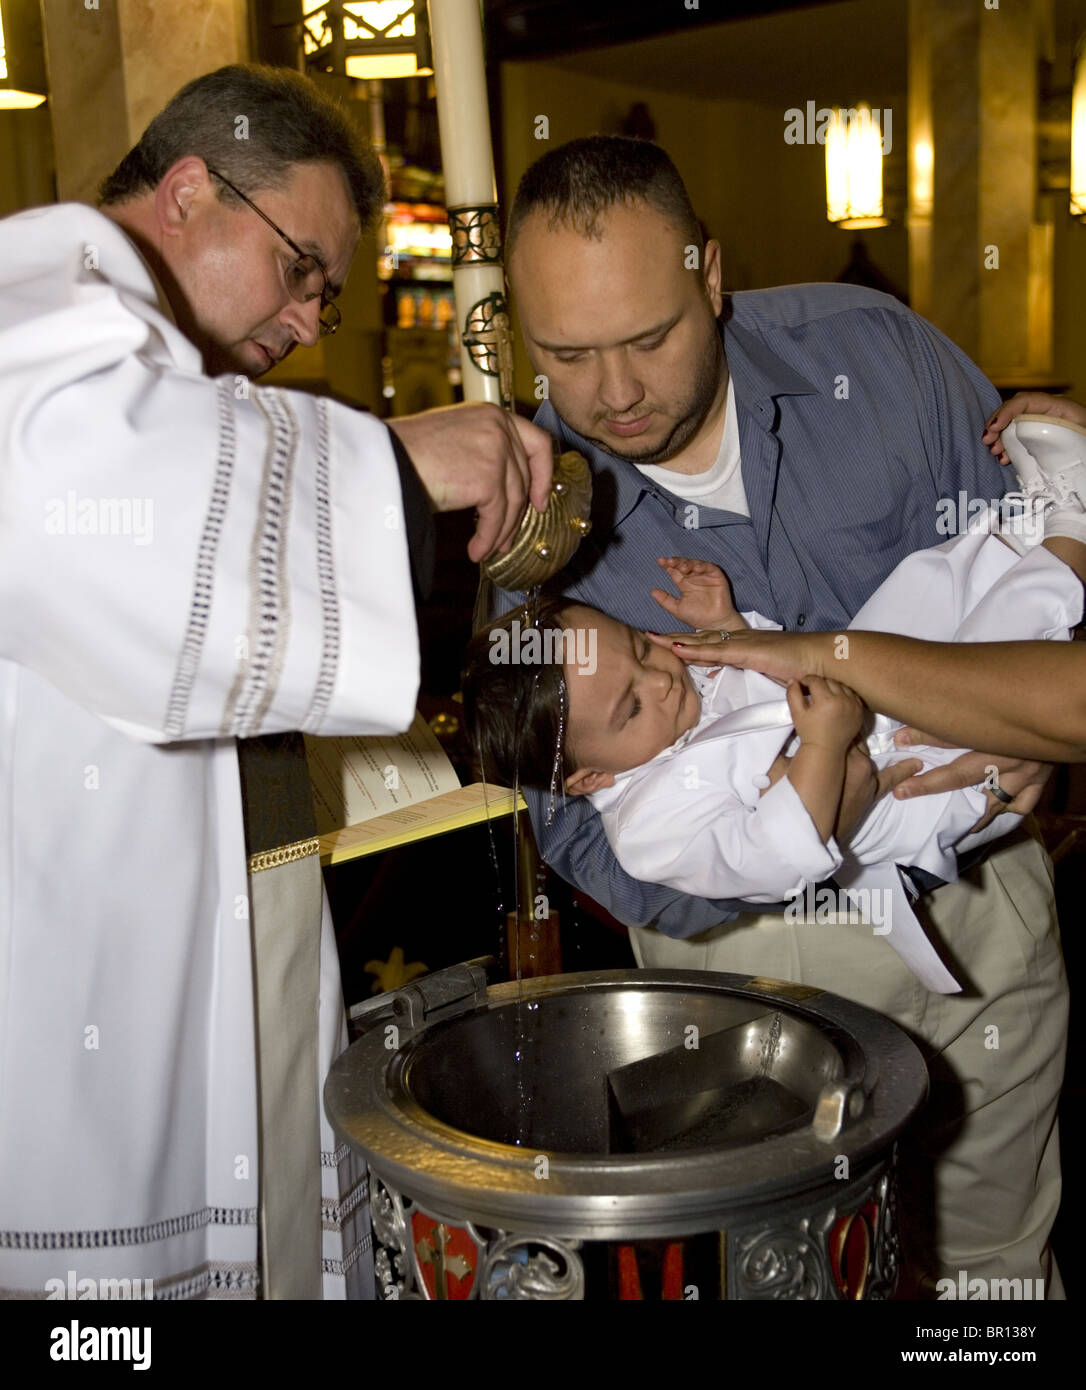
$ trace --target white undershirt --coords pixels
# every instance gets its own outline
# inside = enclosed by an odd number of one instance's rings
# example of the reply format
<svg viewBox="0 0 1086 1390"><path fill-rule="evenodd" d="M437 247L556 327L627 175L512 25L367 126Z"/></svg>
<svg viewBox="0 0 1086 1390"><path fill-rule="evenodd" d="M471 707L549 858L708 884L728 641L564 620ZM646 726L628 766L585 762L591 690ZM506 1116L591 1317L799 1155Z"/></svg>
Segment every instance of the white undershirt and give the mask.
<svg viewBox="0 0 1086 1390"><path fill-rule="evenodd" d="M660 465L637 465L644 475L676 495L701 505L746 516L750 515L742 477L738 424L732 382L728 381L725 416L720 447L715 461L707 472L690 475L677 472Z"/></svg>

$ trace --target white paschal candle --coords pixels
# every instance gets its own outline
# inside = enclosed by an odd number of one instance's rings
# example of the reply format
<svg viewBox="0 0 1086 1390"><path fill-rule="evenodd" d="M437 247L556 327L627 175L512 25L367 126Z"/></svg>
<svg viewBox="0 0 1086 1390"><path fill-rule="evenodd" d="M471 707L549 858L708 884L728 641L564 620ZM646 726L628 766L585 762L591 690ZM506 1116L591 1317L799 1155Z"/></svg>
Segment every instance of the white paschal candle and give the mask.
<svg viewBox="0 0 1086 1390"><path fill-rule="evenodd" d="M453 280L460 344L464 398L469 401L488 401L512 408L512 335L506 300L484 65L482 17L478 0L429 0L430 27L446 200L453 240Z"/></svg>

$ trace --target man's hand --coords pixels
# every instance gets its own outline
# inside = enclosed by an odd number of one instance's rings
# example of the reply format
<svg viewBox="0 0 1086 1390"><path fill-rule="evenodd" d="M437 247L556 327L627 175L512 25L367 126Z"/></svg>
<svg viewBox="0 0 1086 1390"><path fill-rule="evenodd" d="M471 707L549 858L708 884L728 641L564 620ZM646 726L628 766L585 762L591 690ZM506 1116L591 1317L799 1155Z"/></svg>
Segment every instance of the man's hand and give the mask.
<svg viewBox="0 0 1086 1390"><path fill-rule="evenodd" d="M996 815L1006 812L1027 815L1034 809L1053 768L1051 764L977 752L967 752L945 766L935 768L910 779L894 791L898 799L945 792L983 784L994 779L996 785L1014 799L1008 804L989 794L988 810L971 829L975 831L987 826ZM903 729L894 738L899 747L926 744L945 747L951 745L914 729Z"/></svg>
<svg viewBox="0 0 1086 1390"><path fill-rule="evenodd" d="M1004 448L1000 437L1002 432L1011 421L1021 414L1047 414L1086 427L1086 408L1071 400L1037 392L1026 392L1017 394L1004 404L988 419L981 443L988 445L1000 464L1009 465L1011 461Z"/></svg>
<svg viewBox="0 0 1086 1390"><path fill-rule="evenodd" d="M549 435L534 425L489 403L471 403L427 411L418 415L393 419L388 422L404 445L436 511L452 511L475 507L479 515L467 555L477 563L496 551L508 551L520 525L529 499L538 512L545 509L550 493L553 470L553 443Z"/></svg>
<svg viewBox="0 0 1086 1390"><path fill-rule="evenodd" d="M658 562L679 592L679 599L662 589L652 589L651 596L671 615L694 628L719 629L746 626L736 610L729 582L721 569L710 562L679 557L659 557Z"/></svg>

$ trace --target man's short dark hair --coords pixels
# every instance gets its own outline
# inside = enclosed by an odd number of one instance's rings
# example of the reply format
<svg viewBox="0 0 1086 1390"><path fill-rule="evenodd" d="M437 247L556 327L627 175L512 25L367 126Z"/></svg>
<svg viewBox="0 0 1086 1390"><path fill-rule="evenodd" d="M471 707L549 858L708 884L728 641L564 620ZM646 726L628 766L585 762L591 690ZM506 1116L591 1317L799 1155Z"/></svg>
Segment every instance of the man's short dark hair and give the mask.
<svg viewBox="0 0 1086 1390"><path fill-rule="evenodd" d="M648 141L620 136L595 135L571 141L542 156L523 174L509 214L506 242L506 259L511 258L517 236L528 216L540 210L548 216L551 231L565 224L585 237L599 238L602 234L600 216L616 205L632 206L642 200L678 226L690 245L702 246L701 229L679 172L663 149Z"/></svg>
<svg viewBox="0 0 1086 1390"><path fill-rule="evenodd" d="M310 80L290 69L253 65L231 65L198 78L187 84L149 124L140 141L102 183L98 200L102 206L119 204L156 187L167 171L181 158L196 155L247 193L283 186L295 165L319 160L341 170L363 229L372 223L384 203L384 175L377 157L347 115ZM233 194L216 180L219 198L236 201Z"/></svg>
<svg viewBox="0 0 1086 1390"><path fill-rule="evenodd" d="M564 595L536 600L530 612L520 605L475 634L466 651L462 680L464 716L478 779L507 787L522 786L548 790L554 777L556 757L561 743L560 782L578 767L568 735L568 702L562 661L496 661L499 646L491 634L507 633L511 640L504 645L507 653L526 627L558 633L563 630L563 612L579 602ZM562 652L561 641L551 643L551 652Z"/></svg>

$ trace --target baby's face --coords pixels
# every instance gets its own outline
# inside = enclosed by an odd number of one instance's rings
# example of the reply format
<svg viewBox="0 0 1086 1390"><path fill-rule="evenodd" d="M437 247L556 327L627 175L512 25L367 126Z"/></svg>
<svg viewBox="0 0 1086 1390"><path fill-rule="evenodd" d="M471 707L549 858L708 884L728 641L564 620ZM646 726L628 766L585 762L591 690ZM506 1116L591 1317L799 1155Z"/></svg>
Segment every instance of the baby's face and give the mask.
<svg viewBox="0 0 1086 1390"><path fill-rule="evenodd" d="M592 669L567 664L565 672L569 706L569 736L579 767L609 774L625 771L649 761L697 723L701 712L699 697L684 663L670 651L651 642L643 633L594 610L573 606L562 616L569 627L596 629L596 660Z"/></svg>

